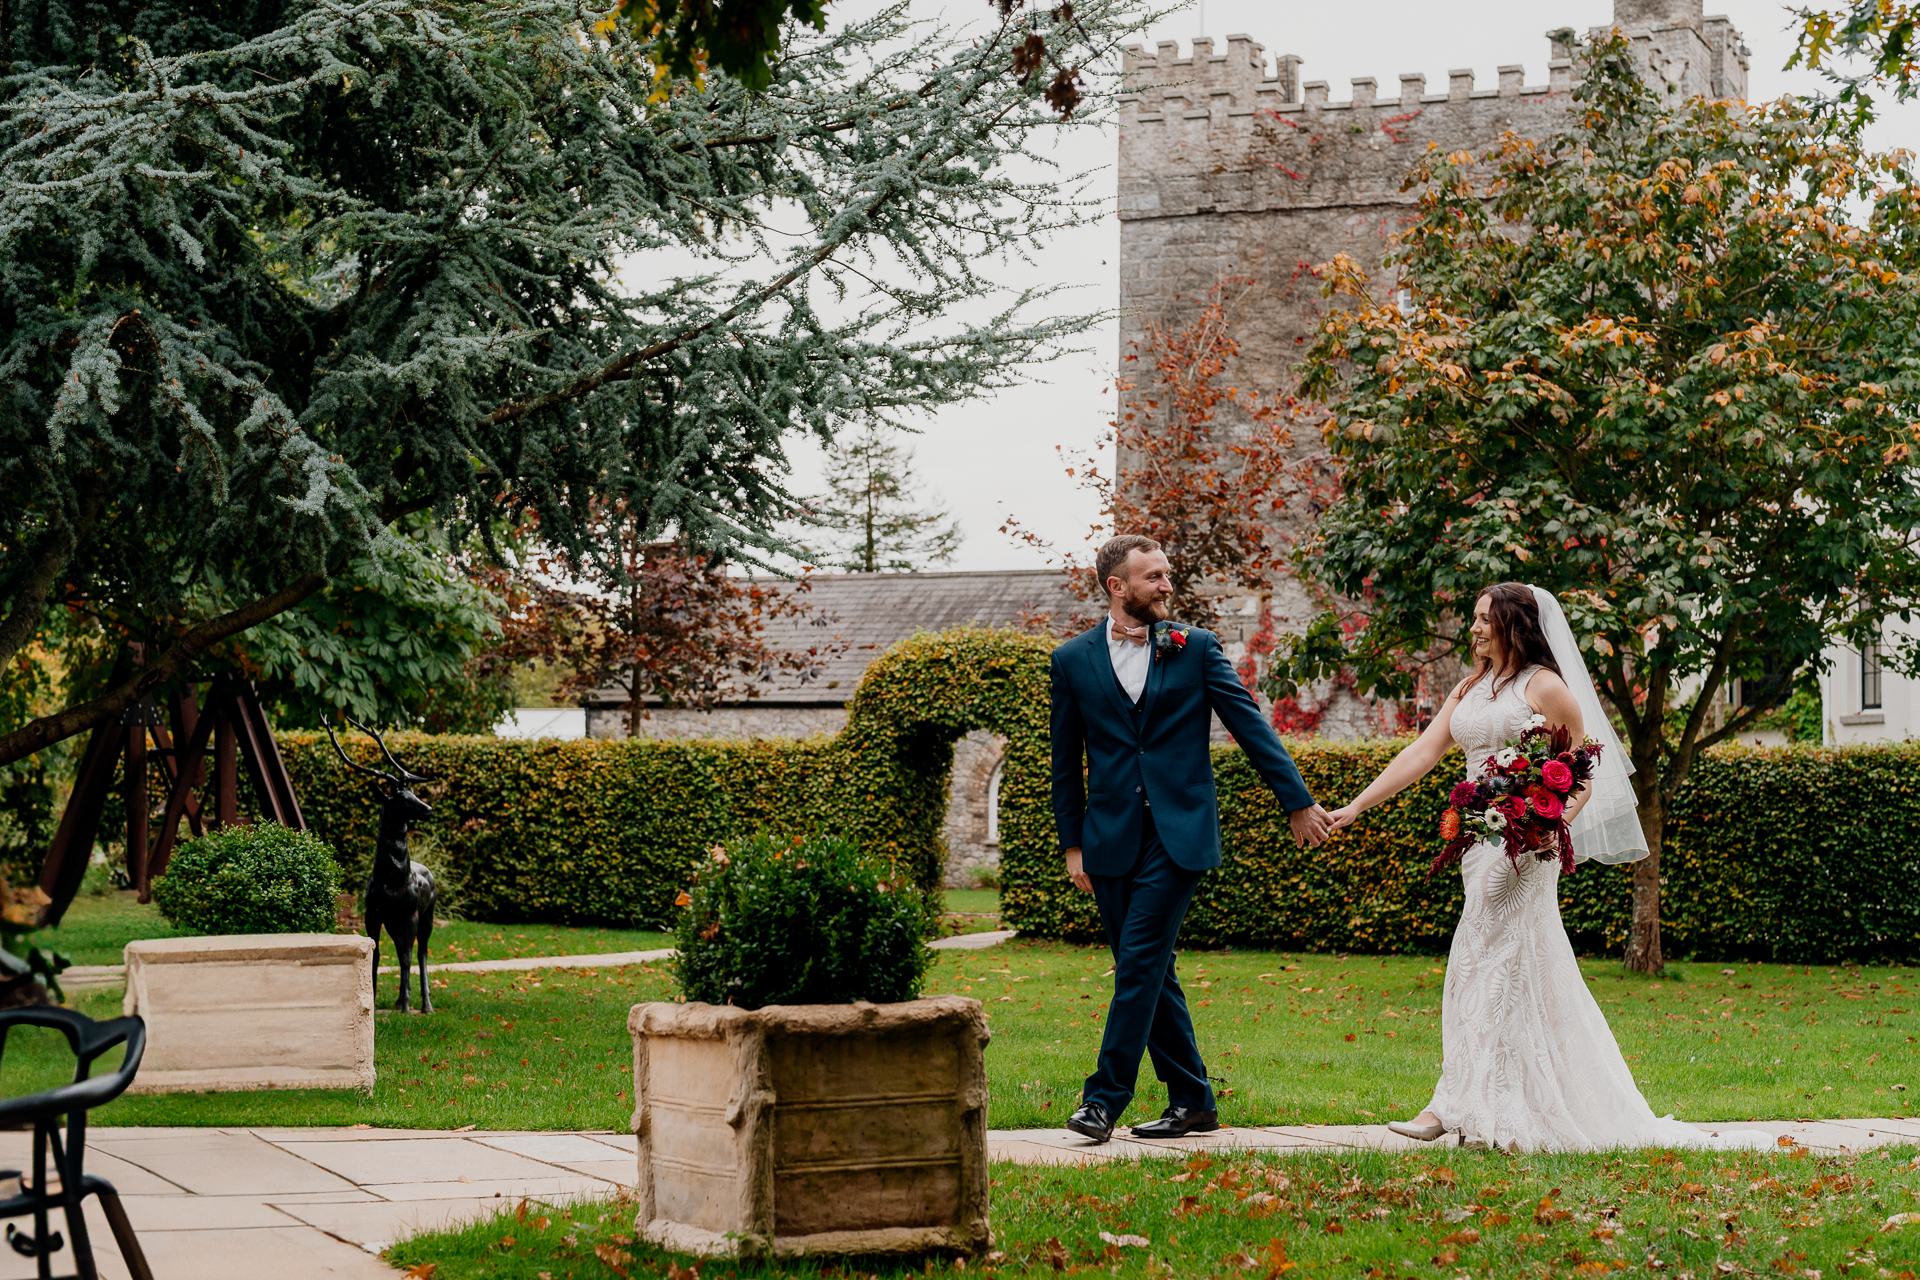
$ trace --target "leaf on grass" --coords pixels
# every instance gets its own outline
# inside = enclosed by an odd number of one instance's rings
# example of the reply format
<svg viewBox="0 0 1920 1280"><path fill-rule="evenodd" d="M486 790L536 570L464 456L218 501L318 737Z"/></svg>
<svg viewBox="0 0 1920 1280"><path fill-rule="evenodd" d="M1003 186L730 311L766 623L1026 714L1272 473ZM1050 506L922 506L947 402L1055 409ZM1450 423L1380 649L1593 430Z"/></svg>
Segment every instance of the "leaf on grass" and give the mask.
<svg viewBox="0 0 1920 1280"><path fill-rule="evenodd" d="M1889 1217L1884 1225L1883 1230L1893 1230L1899 1227L1911 1224L1920 1223L1920 1213L1904 1212L1895 1214Z"/></svg>
<svg viewBox="0 0 1920 1280"><path fill-rule="evenodd" d="M439 1264L431 1262L423 1262L414 1264L408 1267L404 1274L410 1280L430 1280Z"/></svg>
<svg viewBox="0 0 1920 1280"><path fill-rule="evenodd" d="M1704 1185L1698 1183L1688 1182L1680 1185L1679 1189L1682 1194L1697 1197L1705 1193L1706 1189Z"/></svg>
<svg viewBox="0 0 1920 1280"><path fill-rule="evenodd" d="M1047 1259L1055 1272L1065 1271L1068 1260L1066 1251L1061 1241L1055 1236L1046 1241Z"/></svg>
<svg viewBox="0 0 1920 1280"><path fill-rule="evenodd" d="M1254 1258L1244 1252L1236 1252L1224 1256L1221 1260L1221 1265L1229 1269L1248 1271L1257 1269L1259 1265Z"/></svg>
<svg viewBox="0 0 1920 1280"><path fill-rule="evenodd" d="M509 1250L513 1248L517 1242L515 1237L511 1236L503 1236L498 1242L498 1247Z"/></svg>
<svg viewBox="0 0 1920 1280"><path fill-rule="evenodd" d="M1345 1229L1339 1218L1333 1218L1328 1220L1323 1230L1327 1234L1345 1234Z"/></svg>
<svg viewBox="0 0 1920 1280"><path fill-rule="evenodd" d="M1509 1215L1501 1212L1494 1212L1486 1215L1483 1219L1484 1226L1493 1227L1499 1227L1507 1225L1511 1220Z"/></svg>
<svg viewBox="0 0 1920 1280"><path fill-rule="evenodd" d="M627 1267L632 1261L632 1254L609 1243L598 1242L593 1245L593 1253L623 1280L627 1280L628 1274ZM682 1273L691 1276L693 1272Z"/></svg>
<svg viewBox="0 0 1920 1280"><path fill-rule="evenodd" d="M1266 1280L1273 1280L1299 1265L1289 1260L1284 1240L1279 1237L1273 1237L1264 1250L1267 1266Z"/></svg>
<svg viewBox="0 0 1920 1280"><path fill-rule="evenodd" d="M1111 1245L1122 1247L1146 1247L1150 1245L1150 1239L1144 1236L1133 1234L1115 1234L1104 1231L1100 1231L1099 1238Z"/></svg>
<svg viewBox="0 0 1920 1280"><path fill-rule="evenodd" d="M1468 1245L1478 1243L1480 1239L1480 1234L1477 1230L1469 1228L1443 1236L1439 1242L1443 1245L1457 1244Z"/></svg>

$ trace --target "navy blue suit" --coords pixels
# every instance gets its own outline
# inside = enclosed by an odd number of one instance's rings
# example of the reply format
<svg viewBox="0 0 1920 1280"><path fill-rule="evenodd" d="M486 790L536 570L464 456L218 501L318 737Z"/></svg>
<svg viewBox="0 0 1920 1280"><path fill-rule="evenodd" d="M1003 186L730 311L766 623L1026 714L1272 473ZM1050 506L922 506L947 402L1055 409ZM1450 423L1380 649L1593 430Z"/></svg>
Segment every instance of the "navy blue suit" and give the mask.
<svg viewBox="0 0 1920 1280"><path fill-rule="evenodd" d="M1057 647L1051 661L1052 797L1060 846L1081 849L1114 961L1114 998L1109 1006L1100 1060L1083 1093L1117 1121L1131 1100L1143 1050L1150 1056L1174 1106L1213 1111L1215 1103L1175 971L1174 945L1201 875L1221 864L1218 805L1210 752L1211 717L1216 713L1289 814L1314 803L1295 765L1210 632L1186 628L1186 646L1156 653L1139 704L1130 703L1113 670L1104 617L1099 626Z"/></svg>

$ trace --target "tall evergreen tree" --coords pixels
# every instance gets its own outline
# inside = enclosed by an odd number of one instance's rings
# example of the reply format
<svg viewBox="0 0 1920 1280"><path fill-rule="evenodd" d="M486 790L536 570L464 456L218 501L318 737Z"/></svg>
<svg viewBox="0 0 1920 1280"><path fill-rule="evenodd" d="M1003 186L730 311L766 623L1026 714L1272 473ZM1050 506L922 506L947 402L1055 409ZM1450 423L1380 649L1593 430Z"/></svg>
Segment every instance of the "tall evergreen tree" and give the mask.
<svg viewBox="0 0 1920 1280"><path fill-rule="evenodd" d="M557 551L614 567L620 550L594 544L593 504L613 500L696 553L749 561L795 549L775 531L798 507L782 482L789 436L819 437L1009 384L1088 322L1024 316L1044 290L1006 298L981 325L942 321L949 309L1000 292L980 264L1030 252L1050 231L1098 214L1071 184L1017 182L1006 169L1055 128L1097 126L1097 111L1062 122L1014 60L1035 34L1067 65L1093 63L1137 30L1120 0L1090 0L1072 10L1009 7L983 30L956 35L909 23L904 3L827 35L795 28L759 92L722 73L664 85L633 26L558 0L345 0L341 3L27 0L0 10L0 661L32 643L52 605L125 618L147 656L127 677L78 704L0 731L0 764L108 720L239 633L307 600L413 513L432 512L452 544L532 512ZM626 285L619 268L658 249L705 261L706 274Z"/></svg>
<svg viewBox="0 0 1920 1280"><path fill-rule="evenodd" d="M829 447L826 474L827 492L815 500L811 520L824 530L813 550L821 563L851 572L914 571L952 560L961 542L961 528L939 506L924 506L913 471L914 452L897 441L894 431L883 424L872 424Z"/></svg>

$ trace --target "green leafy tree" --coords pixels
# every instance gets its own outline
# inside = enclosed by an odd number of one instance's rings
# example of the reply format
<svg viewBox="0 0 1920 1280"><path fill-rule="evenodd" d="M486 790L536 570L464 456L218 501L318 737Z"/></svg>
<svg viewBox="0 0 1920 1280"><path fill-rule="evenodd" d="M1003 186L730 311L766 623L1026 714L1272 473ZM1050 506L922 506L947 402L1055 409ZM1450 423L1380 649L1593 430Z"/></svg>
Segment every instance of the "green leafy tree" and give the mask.
<svg viewBox="0 0 1920 1280"><path fill-rule="evenodd" d="M300 606L259 625L238 639L238 664L259 672L261 689L280 728L317 728L346 714L364 723L409 725L429 732L488 733L513 703L509 673L488 659L504 631L498 616L503 601L475 582L426 530L416 537L389 537Z"/></svg>
<svg viewBox="0 0 1920 1280"><path fill-rule="evenodd" d="M1060 121L1010 63L1032 34L1076 64L1106 56L1138 28L1119 0L1090 0L1075 13L1017 9L964 36L910 24L903 5L822 36L798 29L757 91L725 73L660 85L645 43L620 21L600 26L561 0L205 5L184 0L44 0L0 25L0 632L0 667L42 632L50 606L119 619L144 646L142 661L83 701L0 731L0 765L111 719L233 638L306 602L412 515L432 512L451 545L537 510L544 540L569 555L614 564L620 548L594 546L591 509L612 500L698 553L745 561L795 550L776 532L798 507L783 483L786 443L1009 386L1091 323L1037 304L1045 290L999 296L978 325L942 317L1003 294L982 264L1028 253L1056 228L1098 215L1072 184L1012 178L1009 161L1038 160ZM622 276L634 260L696 259L703 273L680 278Z"/></svg>
<svg viewBox="0 0 1920 1280"><path fill-rule="evenodd" d="M1873 120L1875 92L1891 89L1896 101L1907 102L1920 95L1920 8L1893 0L1855 0L1850 4L1832 8L1805 8L1793 10L1801 25L1796 50L1786 65L1820 71L1836 88L1831 97L1817 106L1833 109L1854 128Z"/></svg>
<svg viewBox="0 0 1920 1280"><path fill-rule="evenodd" d="M938 506L924 506L913 470L913 451L899 443L892 428L876 424L835 442L828 450L825 477L827 492L813 500L809 520L824 532L810 539L812 556L819 562L851 572L912 571L953 560L962 538L960 527Z"/></svg>
<svg viewBox="0 0 1920 1280"><path fill-rule="evenodd" d="M1332 289L1346 305L1329 314L1312 350L1306 388L1332 407L1325 435L1344 466L1343 493L1322 519L1312 565L1334 591L1363 603L1356 618L1325 615L1289 646L1286 675L1300 681L1349 665L1364 687L1404 694L1417 660L1453 651L1480 587L1521 578L1557 592L1623 729L1650 857L1635 867L1631 966L1660 968L1659 855L1668 806L1702 748L1742 731L1789 697L1793 677L1834 641L1860 639L1920 595L1920 217L1905 156L1876 156L1815 126L1797 105L1695 101L1666 110L1639 83L1623 39L1597 46L1566 133L1544 145L1510 137L1480 165L1465 153L1431 157L1414 177L1426 190L1394 257L1414 304L1385 301L1348 261L1335 264ZM1737 677L1752 695L1727 712L1727 683Z"/></svg>

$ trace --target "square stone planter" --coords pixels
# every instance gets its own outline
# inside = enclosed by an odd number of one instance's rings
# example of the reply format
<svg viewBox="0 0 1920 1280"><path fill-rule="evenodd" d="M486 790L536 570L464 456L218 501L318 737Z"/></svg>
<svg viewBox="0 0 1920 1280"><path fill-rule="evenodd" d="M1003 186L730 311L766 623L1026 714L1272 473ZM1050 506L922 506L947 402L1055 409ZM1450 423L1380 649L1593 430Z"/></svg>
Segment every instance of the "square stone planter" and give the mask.
<svg viewBox="0 0 1920 1280"><path fill-rule="evenodd" d="M984 1047L989 1037L982 1004L968 997L944 996L894 1004L772 1006L753 1011L695 1003L650 1003L631 1010L638 1151L638 1233L663 1247L709 1256L979 1253L989 1245Z"/></svg>
<svg viewBox="0 0 1920 1280"><path fill-rule="evenodd" d="M372 966L375 946L368 937L327 934L269 934L191 937L133 942L127 945L124 1013L143 1016L149 1029L146 1055L129 1093L151 1093L292 1088L371 1088L375 1082Z"/></svg>

